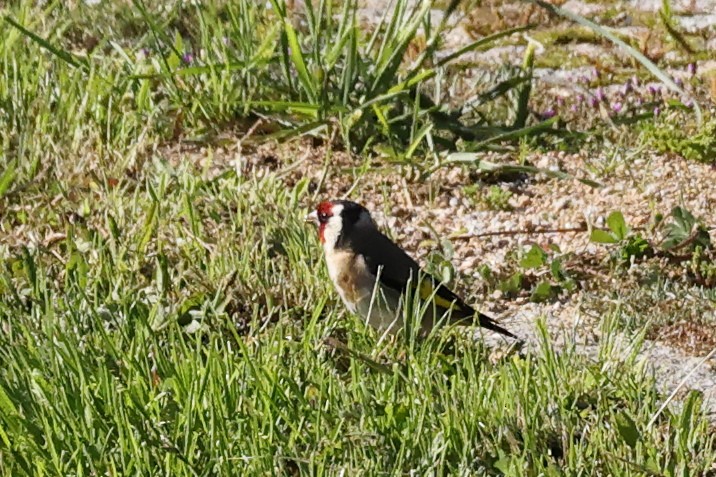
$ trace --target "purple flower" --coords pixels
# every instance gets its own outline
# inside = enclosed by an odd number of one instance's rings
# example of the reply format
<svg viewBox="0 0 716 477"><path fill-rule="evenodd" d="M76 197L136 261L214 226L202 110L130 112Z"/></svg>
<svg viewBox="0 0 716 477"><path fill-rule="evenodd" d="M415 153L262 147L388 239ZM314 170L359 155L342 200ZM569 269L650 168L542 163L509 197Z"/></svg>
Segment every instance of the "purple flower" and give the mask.
<svg viewBox="0 0 716 477"><path fill-rule="evenodd" d="M622 112L621 111L624 105L620 102L615 102L617 103L612 104L612 110L616 113Z"/></svg>
<svg viewBox="0 0 716 477"><path fill-rule="evenodd" d="M661 113L661 109L659 107L655 107L653 111L654 118L660 115Z"/></svg>
<svg viewBox="0 0 716 477"><path fill-rule="evenodd" d="M543 119L548 119L553 117L556 115L556 111L552 108L550 108L542 113L541 115Z"/></svg>
<svg viewBox="0 0 716 477"><path fill-rule="evenodd" d="M557 96L556 100L557 104L558 107L562 107L564 104L564 98L560 96Z"/></svg>
<svg viewBox="0 0 716 477"><path fill-rule="evenodd" d="M696 73L697 71L697 67L695 63L689 63L687 66L687 71L689 75L693 77Z"/></svg>
<svg viewBox="0 0 716 477"><path fill-rule="evenodd" d="M141 52L144 57L144 58L148 58L150 54L150 50L147 48L145 47L141 49Z"/></svg>
<svg viewBox="0 0 716 477"><path fill-rule="evenodd" d="M602 102L606 100L606 95L602 87L598 87L596 91L596 97L598 100L598 101Z"/></svg>
<svg viewBox="0 0 716 477"><path fill-rule="evenodd" d="M579 82L581 83L585 83L585 84L589 83L589 79L588 77L584 75L580 75L579 78Z"/></svg>
<svg viewBox="0 0 716 477"><path fill-rule="evenodd" d="M577 99L577 103L580 104L584 102L585 98L583 94L578 94L576 98Z"/></svg>
<svg viewBox="0 0 716 477"><path fill-rule="evenodd" d="M190 64L193 62L194 58L193 54L189 52L186 52L182 57L182 61L186 64Z"/></svg>
<svg viewBox="0 0 716 477"><path fill-rule="evenodd" d="M589 103L592 108L596 108L599 106L600 102L596 97L590 97L589 99Z"/></svg>
<svg viewBox="0 0 716 477"><path fill-rule="evenodd" d="M627 81L623 87L622 90L622 95L625 96L633 90L631 82Z"/></svg>
<svg viewBox="0 0 716 477"><path fill-rule="evenodd" d="M686 100L688 101L684 102L684 106L685 106L690 109L692 109L694 106L694 104L692 100Z"/></svg>
<svg viewBox="0 0 716 477"><path fill-rule="evenodd" d="M597 67L593 68L592 74L593 78L598 79L600 77L600 73L598 69L596 68Z"/></svg>
<svg viewBox="0 0 716 477"><path fill-rule="evenodd" d="M638 86L639 84L639 78L635 75L634 74L631 78L631 84L634 86Z"/></svg>
<svg viewBox="0 0 716 477"><path fill-rule="evenodd" d="M570 108L572 112L578 112L579 107L575 104L572 104Z"/></svg>
<svg viewBox="0 0 716 477"><path fill-rule="evenodd" d="M681 78L676 78L675 77L674 82L679 88L682 88L683 86L683 80L682 82Z"/></svg>
<svg viewBox="0 0 716 477"><path fill-rule="evenodd" d="M653 85L649 85L648 89L649 93L653 96L655 96L660 93L660 88Z"/></svg>

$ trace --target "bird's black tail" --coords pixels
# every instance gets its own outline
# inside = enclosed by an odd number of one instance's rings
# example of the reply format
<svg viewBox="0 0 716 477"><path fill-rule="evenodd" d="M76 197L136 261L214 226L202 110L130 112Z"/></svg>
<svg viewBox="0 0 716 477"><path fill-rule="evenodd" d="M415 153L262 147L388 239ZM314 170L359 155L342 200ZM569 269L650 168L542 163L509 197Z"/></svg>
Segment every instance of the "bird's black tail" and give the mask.
<svg viewBox="0 0 716 477"><path fill-rule="evenodd" d="M497 324L494 319L493 319L488 316L478 312L479 325L484 328L501 334L508 337L516 339L518 337L511 333L506 329Z"/></svg>

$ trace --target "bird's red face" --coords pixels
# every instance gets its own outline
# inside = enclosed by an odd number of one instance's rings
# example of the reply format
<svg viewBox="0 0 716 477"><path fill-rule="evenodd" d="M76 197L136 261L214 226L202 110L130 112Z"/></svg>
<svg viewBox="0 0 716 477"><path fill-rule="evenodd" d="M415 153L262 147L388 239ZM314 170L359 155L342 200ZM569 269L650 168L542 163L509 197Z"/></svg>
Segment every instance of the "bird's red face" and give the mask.
<svg viewBox="0 0 716 477"><path fill-rule="evenodd" d="M327 254L335 248L344 246L347 239L349 240L357 227L362 226L375 227L368 211L363 207L357 203L345 200L332 200L322 202L317 206L316 210L307 215L306 220L313 223L318 226L319 234L319 238Z"/></svg>
<svg viewBox="0 0 716 477"><path fill-rule="evenodd" d="M318 226L320 243L325 243L325 231L332 217L334 217L334 203L329 201L324 201L319 204L315 210L306 216L306 221L314 223Z"/></svg>

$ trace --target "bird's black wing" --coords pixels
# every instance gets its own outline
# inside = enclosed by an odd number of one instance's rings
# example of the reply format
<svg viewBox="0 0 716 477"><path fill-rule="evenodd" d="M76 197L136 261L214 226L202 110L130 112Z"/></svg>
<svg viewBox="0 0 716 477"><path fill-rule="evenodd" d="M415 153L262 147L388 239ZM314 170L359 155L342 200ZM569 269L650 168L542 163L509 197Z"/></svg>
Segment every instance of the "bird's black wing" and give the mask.
<svg viewBox="0 0 716 477"><path fill-rule="evenodd" d="M376 229L356 230L351 245L356 252L362 255L370 271L379 278L382 285L402 293L406 292L410 283L411 289L419 294L420 299L425 300L432 299L441 315L451 309L451 322L459 322L467 320L472 323L477 315L480 326L510 337L516 337L500 326L491 318L486 315L477 312L437 279L421 270L417 262L408 255L405 251L386 236Z"/></svg>

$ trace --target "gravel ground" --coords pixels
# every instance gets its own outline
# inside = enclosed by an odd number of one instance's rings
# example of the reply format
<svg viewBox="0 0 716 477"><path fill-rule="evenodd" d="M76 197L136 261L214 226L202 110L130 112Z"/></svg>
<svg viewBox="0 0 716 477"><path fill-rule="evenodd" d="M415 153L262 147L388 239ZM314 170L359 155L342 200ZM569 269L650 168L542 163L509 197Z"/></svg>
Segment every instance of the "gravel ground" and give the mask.
<svg viewBox="0 0 716 477"><path fill-rule="evenodd" d="M362 203L372 211L378 223L414 256L424 263L427 254L435 249L434 232L442 237L459 232L459 237L451 241L455 251L452 262L462 278L463 291L525 340L528 348L538 346L535 322L543 316L556 345L574 344L579 351L592 356L598 350L600 317L613 307L614 296L628 305L631 300L640 300L638 281L628 273L623 277L611 274L605 263L608 248L590 242L587 233L477 237L486 232L574 227L587 222L601 226L610 211L621 210L630 227L646 226L657 212L668 213L675 205L685 206L709 224L716 224L716 168L677 157L644 154L612 165L609 173L600 179L604 187L596 189L575 180L557 180L537 175L501 185L511 191L511 211L482 210L471 203L463 188L475 181L468 170L458 168L442 169L423 183L409 182L404 175L389 174L378 163L356 182L352 171L357 162L345 153L333 152L333 163L317 200L342 197L351 189L350 198ZM507 299L498 291L488 293L477 270L487 264L494 270L502 270L511 252L533 243L555 243L564 252L570 252L582 266L593 268L598 276L581 290L552 302L533 304L526 295ZM681 385L704 393L704 404L716 423L716 358L700 363L715 341L703 341L703 328L696 326L692 335L680 329L679 334L661 339L647 340L640 355L654 372L663 391L670 394L700 362L698 369ZM269 170L282 175L288 186L306 175L319 185L323 170L324 150L299 143L263 146L242 156L243 172L263 174ZM582 177L604 158L549 153L528 158L542 168L559 169ZM713 304L695 297L694 307L677 300L667 311L686 318L697 317L716 324ZM283 173L282 163L288 165L298 157L302 166ZM701 346L685 346L688 339L701 340ZM465 282L478 291L471 294L464 287Z"/></svg>

